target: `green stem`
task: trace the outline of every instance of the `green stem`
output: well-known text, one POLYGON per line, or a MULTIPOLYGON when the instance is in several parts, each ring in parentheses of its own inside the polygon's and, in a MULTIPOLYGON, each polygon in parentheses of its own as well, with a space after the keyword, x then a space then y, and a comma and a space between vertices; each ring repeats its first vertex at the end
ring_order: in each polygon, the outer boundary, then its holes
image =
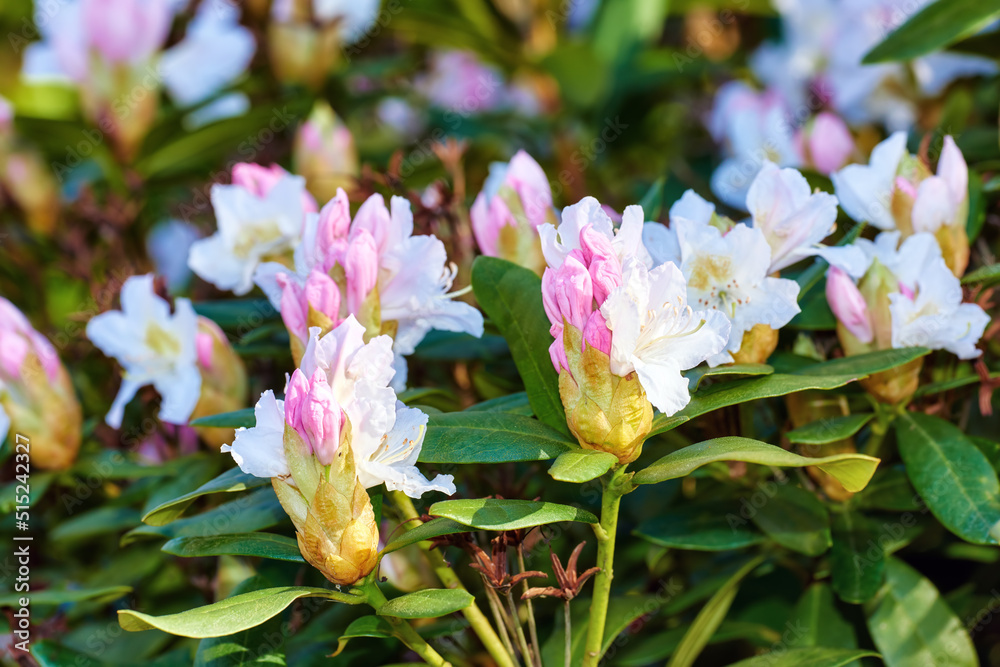
POLYGON ((565 667, 571 667, 572 659, 572 646, 571 611, 570 599, 566 599, 564 603, 564 612, 565 616, 564 625, 564 636, 565 640, 564 653, 564 663, 565 667))
POLYGON ((514 624, 515 632, 521 652, 523 656, 523 660, 526 665, 534 665, 534 660, 533 655, 528 645, 512 594, 508 590, 505 596, 507 601, 510 614, 514 624))
MULTIPOLYGON (((447 661, 416 632, 405 620, 389 616, 383 617, 391 625, 396 636, 409 648, 428 664, 437 667, 451 667, 451 663, 447 661)), ((384 595, 373 580, 369 580, 369 584, 364 587, 368 602, 376 612, 387 601, 384 595)))
POLYGON ((611 473, 609 478, 602 480, 604 485, 600 523, 593 525, 598 544, 597 565, 600 569, 595 578, 588 630, 583 661, 584 667, 595 667, 600 661, 613 573, 613 564, 618 516, 621 498, 627 491, 628 484, 623 478, 625 474, 625 466, 620 466, 611 473))
MULTIPOLYGON (((487 618, 474 601, 462 613, 498 667, 515 667, 512 655, 507 650, 487 618)), ((419 545, 443 585, 448 588, 465 590, 465 586, 438 550, 431 549, 429 542, 421 542, 419 545)), ((407 524, 411 529, 421 525, 418 514, 410 498, 400 491, 392 491, 392 498, 405 519, 410 520, 407 524)))
POLYGON ((512 624, 503 608, 496 591, 490 587, 484 576, 484 589, 497 626, 499 629, 503 644, 511 657, 515 655, 512 659, 516 662, 516 653, 514 646, 511 640, 511 630, 512 624))
POLYGON ((870 436, 864 447, 863 453, 870 456, 878 457, 885 437, 894 418, 895 414, 887 410, 876 404, 876 421, 872 424, 870 436))

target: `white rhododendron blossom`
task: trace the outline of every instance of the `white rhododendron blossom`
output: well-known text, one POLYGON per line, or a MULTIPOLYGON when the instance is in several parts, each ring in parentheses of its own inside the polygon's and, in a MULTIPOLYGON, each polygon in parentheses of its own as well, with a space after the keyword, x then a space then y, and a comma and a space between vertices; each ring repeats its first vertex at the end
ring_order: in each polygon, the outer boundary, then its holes
POLYGON ((751 213, 752 226, 762 231, 771 249, 770 273, 776 272, 810 256, 818 256, 841 265, 852 276, 860 276, 864 271, 864 255, 855 247, 827 247, 820 243, 836 229, 837 198, 827 193, 810 191, 809 185, 800 172, 791 168, 782 169, 769 161, 763 167, 751 185, 747 197, 746 207, 751 213))
POLYGON ((831 175, 837 197, 843 210, 856 221, 869 223, 883 230, 895 229, 896 224, 892 211, 892 201, 896 186, 897 172, 901 161, 906 154, 906 143, 907 137, 905 132, 897 132, 873 148, 868 165, 855 164, 849 165, 831 175))
POLYGON ((963 209, 968 197, 969 172, 964 157, 951 136, 945 136, 942 150, 936 174, 921 181, 917 187, 912 214, 913 231, 935 233, 942 225, 953 224, 965 224, 965 213, 963 209))
POLYGON ((580 330, 585 343, 610 356, 610 373, 623 378, 634 370, 652 405, 665 414, 674 414, 689 402, 688 381, 680 373, 721 352, 728 338, 729 322, 718 313, 695 311, 688 305, 683 277, 672 263, 651 269, 653 262, 642 241, 643 217, 641 206, 627 206, 618 230, 596 199, 589 197, 565 209, 559 227, 545 223, 539 230, 548 267, 542 280, 543 299, 554 339, 550 352, 557 371, 570 370, 563 338, 565 324, 580 330))
POLYGON ((314 204, 306 191, 304 178, 292 175, 276 167, 270 170, 256 165, 240 164, 233 171, 233 185, 212 185, 211 198, 219 230, 210 237, 195 242, 191 247, 188 262, 190 267, 198 276, 224 290, 231 290, 239 296, 253 289, 253 275, 259 264, 272 258, 289 254, 300 244, 305 214, 314 204))
POLYGON ((128 278, 121 289, 121 310, 105 312, 94 317, 87 324, 87 336, 103 353, 119 360, 124 372, 121 386, 106 417, 107 424, 120 428, 125 407, 141 387, 152 384, 161 395, 160 419, 171 424, 186 424, 200 397, 202 378, 198 367, 196 342, 198 330, 197 316, 189 300, 182 298, 176 299, 174 313, 170 312, 170 304, 155 294, 152 274, 128 278))
MULTIPOLYGON (((869 266, 876 260, 898 281, 898 290, 889 293, 892 348, 916 346, 948 350, 963 359, 977 358, 982 352, 975 347, 991 319, 978 304, 964 303, 961 283, 947 267, 935 238, 927 233, 918 233, 900 242, 900 232, 882 232, 874 241, 859 239, 855 244, 864 252, 869 266)), ((846 319, 836 306, 836 300, 830 301, 841 322, 846 319)))
POLYGON ((402 356, 410 354, 430 330, 437 329, 483 335, 483 318, 478 309, 458 300, 450 293, 456 270, 447 260, 444 244, 434 235, 413 235, 413 217, 409 201, 394 196, 388 209, 381 195, 371 195, 351 220, 347 195, 340 189, 337 196, 326 205, 320 213, 307 216, 302 244, 296 249, 294 270, 278 263, 267 263, 259 267, 253 278, 280 311, 290 333, 306 343, 311 314, 322 314, 328 327, 334 327, 351 314, 360 320, 369 332, 391 331, 394 352, 397 356, 397 371, 405 372, 402 356), (331 275, 335 273, 341 276, 339 285, 331 275))
POLYGON ((364 328, 349 315, 339 326, 323 336, 313 327, 300 367, 286 385, 285 401, 276 400, 272 391, 265 392, 255 407, 256 423, 255 427, 238 429, 233 444, 224 446, 244 472, 260 477, 277 477, 291 482, 283 444, 285 425, 301 429, 306 442, 315 443, 314 452, 327 465, 344 437, 349 439, 358 478, 365 487, 370 488, 384 483, 389 490, 400 490, 414 499, 431 490, 453 495, 455 491, 452 475, 440 475, 429 481, 416 467, 427 423, 427 414, 399 402, 389 384, 394 372, 391 338, 383 335, 364 343, 364 328), (326 431, 328 451, 319 451, 319 433, 326 431), (350 431, 345 434, 339 430, 349 424, 350 431), (324 397, 317 404, 316 396, 324 397), (291 422, 293 412, 299 413, 291 422))

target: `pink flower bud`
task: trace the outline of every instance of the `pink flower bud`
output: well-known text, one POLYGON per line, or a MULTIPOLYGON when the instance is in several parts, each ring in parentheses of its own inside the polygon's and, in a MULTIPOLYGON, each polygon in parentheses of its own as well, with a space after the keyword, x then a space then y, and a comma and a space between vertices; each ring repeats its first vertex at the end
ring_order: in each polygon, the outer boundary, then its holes
POLYGON ((314 269, 307 278, 302 292, 307 304, 302 307, 307 313, 310 308, 329 317, 335 326, 338 321, 341 297, 338 286, 329 275, 318 269, 314 269))
POLYGON ((340 434, 343 423, 343 413, 336 400, 323 370, 317 369, 312 378, 307 380, 305 375, 300 369, 296 369, 286 390, 285 407, 285 422, 301 436, 312 452, 323 465, 328 465, 332 462, 340 443, 340 434))
POLYGON ((282 319, 286 327, 292 335, 302 340, 307 338, 308 330, 307 321, 308 313, 303 298, 302 287, 283 273, 279 273, 276 279, 278 284, 282 291, 280 306, 282 319))
POLYGON ((342 188, 338 188, 336 196, 327 203, 320 211, 315 241, 316 247, 315 254, 319 257, 327 256, 337 246, 337 242, 347 236, 351 222, 348 196, 342 188))
POLYGON ((104 59, 112 63, 123 63, 138 64, 160 49, 165 42, 170 26, 171 14, 165 0, 84 0, 81 9, 83 23, 89 45, 98 51, 104 59))
POLYGON ((21 374, 21 368, 28 352, 28 342, 26 338, 19 334, 7 336, 2 336, 0 348, 0 368, 6 376, 13 378, 18 378, 21 374))
MULTIPOLYGON (((252 163, 238 163, 232 167, 231 183, 241 187, 251 192, 255 197, 264 198, 270 191, 288 172, 275 163, 268 167, 252 163)), ((314 213, 318 211, 317 203, 310 193, 304 190, 302 196, 303 210, 308 213, 314 213)))
POLYGON ((524 258, 512 255, 509 247, 506 253, 498 245, 500 230, 506 226, 518 227, 519 221, 511 209, 516 210, 529 227, 525 227, 523 233, 533 233, 535 229, 549 220, 553 205, 551 189, 544 172, 535 160, 524 151, 520 149, 508 163, 496 163, 490 166, 490 174, 482 190, 477 196, 470 213, 474 233, 481 252, 489 256, 499 256, 520 263, 524 258))
POLYGON ((611 351, 612 337, 612 332, 608 329, 606 321, 603 315, 599 310, 595 310, 588 319, 583 332, 584 340, 592 347, 599 350, 604 353, 610 355, 611 351))
POLYGON ((947 183, 949 192, 953 206, 957 207, 965 200, 968 194, 968 168, 963 155, 951 136, 946 136, 937 169, 937 175, 947 183))
POLYGON ((806 145, 811 163, 818 172, 827 175, 839 169, 845 165, 855 150, 854 140, 847 126, 840 117, 832 113, 824 111, 819 113, 813 120, 809 130, 806 145))
POLYGON ((212 366, 213 354, 212 356, 214 341, 212 335, 206 332, 199 331, 196 335, 196 350, 199 365, 204 369, 211 370, 212 366))
POLYGON ((561 373, 563 369, 569 371, 569 365, 564 346, 563 335, 564 327, 560 324, 553 324, 550 328, 550 333, 554 339, 553 343, 549 347, 550 358, 557 373, 561 373))
POLYGON ((918 193, 916 185, 911 182, 902 176, 897 176, 895 179, 895 187, 910 197, 915 199, 918 193))
POLYGON ((374 237, 365 230, 359 230, 349 242, 344 263, 344 268, 347 281, 346 293, 348 304, 348 309, 352 312, 358 312, 364 300, 377 284, 379 269, 379 257, 374 237))
POLYGON ((547 268, 542 280, 543 303, 550 320, 554 324, 561 324, 565 322, 578 329, 583 329, 593 309, 593 287, 591 277, 583 262, 579 251, 573 251, 558 269, 547 268))
POLYGON ((867 305, 863 296, 851 278, 843 271, 835 267, 831 267, 827 275, 826 294, 830 307, 841 324, 862 343, 870 343, 873 339, 873 332, 867 305))

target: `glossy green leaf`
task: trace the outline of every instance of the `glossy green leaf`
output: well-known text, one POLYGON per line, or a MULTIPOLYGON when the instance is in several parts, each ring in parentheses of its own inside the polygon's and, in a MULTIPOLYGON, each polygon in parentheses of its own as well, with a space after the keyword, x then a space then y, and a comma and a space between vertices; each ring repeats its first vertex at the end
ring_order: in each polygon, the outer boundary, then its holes
MULTIPOLYGON (((264 665, 285 665, 284 644, 287 633, 281 633, 281 617, 275 616, 258 626, 242 630, 226 636, 207 638, 200 640, 195 658, 194 667, 258 667, 264 665)), ((271 587, 265 577, 257 575, 241 582, 233 591, 232 596, 240 595, 271 587)))
POLYGON ((991 2, 983 2, 979 0, 936 0, 921 9, 865 55, 862 63, 867 64, 914 59, 940 49, 958 40, 976 33, 1000 15, 1000 7, 991 2))
POLYGON ((139 511, 126 507, 109 507, 105 506, 83 513, 59 524, 51 531, 48 537, 54 541, 61 542, 68 542, 105 534, 114 533, 131 528, 139 523, 139 511))
POLYGON ((475 260, 472 271, 472 283, 477 301, 505 338, 521 378, 534 413, 540 421, 556 430, 569 434, 558 386, 558 376, 553 367, 548 352, 552 339, 549 333, 550 325, 542 304, 540 278, 530 270, 498 258, 482 256, 475 260))
POLYGON ((394 637, 392 626, 384 619, 377 616, 370 615, 354 619, 338 639, 338 646, 331 657, 338 655, 343 651, 350 639, 361 638, 371 638, 388 639, 394 637))
POLYGON ((666 667, 691 667, 726 616, 738 591, 739 586, 743 579, 763 561, 763 557, 757 557, 745 564, 725 582, 700 611, 691 624, 666 667))
POLYGON ((878 653, 865 650, 819 647, 810 647, 806 648, 786 648, 779 653, 765 654, 734 663, 729 667, 843 667, 867 657, 879 657, 878 653))
POLYGON ((161 504, 142 517, 143 522, 152 526, 162 526, 176 519, 199 497, 216 493, 231 493, 251 489, 270 484, 270 480, 243 473, 239 468, 232 468, 193 491, 161 504))
POLYGON ((819 556, 826 552, 831 544, 830 524, 828 512, 822 502, 812 493, 801 488, 787 484, 775 486, 773 496, 766 499, 753 515, 752 519, 761 530, 777 543, 785 547, 810 556, 819 556))
POLYGON ((284 586, 264 589, 230 597, 213 604, 166 616, 153 616, 132 610, 120 610, 118 614, 120 626, 127 631, 139 631, 155 628, 174 635, 195 638, 222 637, 259 625, 280 613, 297 599, 308 597, 319 597, 349 604, 360 604, 363 600, 360 596, 319 588, 284 586))
POLYGON ((922 501, 912 485, 903 466, 899 465, 888 468, 880 468, 867 487, 852 498, 851 503, 854 507, 883 510, 906 512, 922 509, 922 501))
POLYGON ((769 375, 774 372, 774 368, 766 364, 730 364, 721 366, 712 367, 702 365, 684 373, 685 377, 689 379, 689 391, 696 391, 703 379, 707 377, 730 376, 752 376, 769 375))
POLYGON ((903 365, 930 353, 927 348, 912 347, 882 350, 839 358, 805 366, 796 370, 794 375, 823 376, 836 376, 853 374, 858 378, 867 376, 903 365))
POLYGON ((874 414, 869 413, 843 416, 817 420, 787 433, 788 440, 793 443, 811 445, 821 445, 845 439, 854 435, 873 418, 874 414))
POLYGON ((507 412, 529 416, 533 416, 531 405, 525 392, 517 392, 512 394, 489 400, 473 405, 466 409, 466 412, 477 412, 486 411, 507 412))
POLYGON ((469 532, 470 528, 466 525, 444 518, 436 518, 406 531, 403 527, 386 545, 383 552, 389 553, 419 542, 441 536, 465 532, 469 532))
POLYGON ((280 535, 262 532, 226 535, 178 537, 170 540, 161 547, 162 551, 174 555, 184 557, 195 557, 229 555, 256 557, 296 562, 304 562, 299 550, 296 540, 280 535))
POLYGON ((817 582, 809 586, 796 605, 793 617, 796 630, 805 631, 794 641, 797 647, 822 647, 846 649, 857 649, 857 637, 853 624, 845 618, 838 608, 832 588, 826 582, 817 582))
POLYGON ((763 541, 763 535, 740 514, 741 506, 735 501, 716 501, 699 503, 687 503, 658 512, 656 516, 641 523, 633 533, 653 543, 672 548, 705 551, 727 551, 754 545, 763 541))
POLYGON ((963 285, 980 285, 987 287, 997 284, 1000 280, 1000 263, 981 267, 966 274, 961 281, 963 285))
POLYGON ((246 298, 244 299, 229 299, 217 301, 201 301, 193 304, 194 309, 199 315, 209 318, 225 329, 235 329, 271 320, 280 320, 279 312, 264 298, 246 298))
POLYGON ((246 408, 230 412, 207 416, 195 419, 189 423, 192 427, 238 428, 242 427, 251 428, 256 424, 255 417, 254 408, 246 408))
POLYGON ((597 518, 587 511, 570 506, 547 502, 506 499, 468 499, 441 501, 432 505, 428 511, 429 515, 448 518, 465 525, 484 530, 505 531, 514 530, 565 521, 597 523, 597 518))
MULTIPOLYGON (((688 628, 682 625, 671 629, 638 637, 623 647, 620 653, 615 654, 614 664, 623 667, 644 667, 668 659, 676 649, 688 628)), ((755 645, 768 646, 780 640, 781 635, 766 625, 739 621, 724 620, 709 641, 709 645, 736 640, 743 640, 755 645)))
POLYGON ((662 433, 696 417, 724 407, 759 399, 781 396, 809 389, 832 389, 848 384, 861 376, 853 374, 808 376, 810 375, 774 373, 766 376, 719 383, 696 392, 687 406, 681 411, 670 417, 659 414, 654 419, 651 435, 662 433))
MULTIPOLYGON (((881 536, 878 525, 859 513, 846 510, 833 515, 833 543, 830 556, 830 564, 833 589, 843 601, 855 604, 866 602, 876 594, 882 585, 884 578, 886 553, 884 544, 880 540, 881 536)), ((903 534, 904 530, 901 525, 898 529, 903 534)))
POLYGON ((390 600, 383 604, 377 611, 377 615, 408 619, 435 618, 459 611, 469 606, 474 600, 473 596, 467 591, 463 589, 429 589, 414 592, 390 600))
POLYGON ((578 444, 567 436, 530 417, 506 412, 457 412, 431 415, 418 461, 428 463, 494 463, 553 459, 572 448, 578 448, 578 444))
POLYGON ((287 515, 278 501, 272 488, 266 487, 230 501, 197 515, 180 519, 163 526, 142 525, 126 533, 122 540, 123 545, 145 537, 159 537, 169 539, 176 537, 221 535, 226 534, 248 533, 270 528, 287 520, 287 515))
POLYGON ((549 469, 549 475, 559 481, 578 483, 587 482, 603 475, 618 463, 618 458, 612 453, 577 448, 561 453, 549 469))
POLYGON ((934 584, 897 558, 887 560, 885 585, 868 610, 868 629, 887 667, 946 664, 950 667, 978 667, 979 663, 971 640, 961 621, 943 600, 934 584))
POLYGON ((913 485, 937 519, 959 537, 977 544, 997 544, 997 535, 991 533, 1000 521, 1000 480, 986 456, 971 442, 958 427, 939 418, 920 413, 906 412, 895 421, 899 451, 913 485))
POLYGON ((698 443, 678 450, 660 459, 648 467, 636 473, 631 480, 636 484, 649 484, 684 477, 703 465, 721 461, 737 461, 783 467, 798 467, 815 466, 836 478, 849 491, 855 492, 863 489, 871 478, 880 460, 860 454, 849 453, 816 458, 803 457, 778 447, 749 438, 735 437, 724 437, 698 443))
MULTIPOLYGON (((31 655, 41 667, 191 667, 191 652, 186 649, 175 650, 161 655, 154 659, 144 660, 137 659, 126 662, 117 662, 112 663, 47 639, 31 643, 31 655)), ((105 648, 106 641, 98 640, 96 644, 98 648, 105 648)))

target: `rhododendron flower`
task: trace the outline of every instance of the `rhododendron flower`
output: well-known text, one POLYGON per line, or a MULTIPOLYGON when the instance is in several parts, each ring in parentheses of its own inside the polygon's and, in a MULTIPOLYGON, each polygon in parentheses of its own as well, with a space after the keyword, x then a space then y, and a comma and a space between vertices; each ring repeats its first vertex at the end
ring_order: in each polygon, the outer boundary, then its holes
MULTIPOLYGON (((308 329, 317 325, 324 333, 334 328, 349 315, 353 315, 364 327, 369 337, 382 333, 391 334, 395 355, 411 354, 430 329, 465 332, 475 336, 483 334, 482 314, 470 305, 456 300, 449 293, 455 274, 455 267, 448 267, 444 244, 434 236, 414 236, 412 212, 408 201, 400 197, 392 197, 390 213, 381 195, 371 195, 351 220, 347 195, 341 189, 318 215, 308 216, 302 244, 295 251, 295 271, 276 263, 263 264, 254 277, 280 313, 292 336, 293 355, 299 358, 308 341, 308 329)), ((405 360, 397 356, 397 373, 405 373, 405 360)))
POLYGON ((123 367, 124 374, 121 386, 106 417, 106 423, 115 428, 120 427, 126 405, 142 386, 152 384, 161 395, 160 419, 171 424, 186 424, 199 399, 202 381, 197 362, 196 337, 198 325, 197 317, 189 300, 182 298, 176 300, 173 314, 167 302, 155 294, 152 275, 129 277, 121 289, 121 310, 105 312, 92 318, 87 325, 87 337, 105 354, 116 358, 123 367))
POLYGON ((233 169, 233 183, 229 185, 212 185, 211 198, 219 230, 210 237, 194 242, 187 263, 196 274, 221 289, 234 291, 238 295, 246 294, 253 288, 253 274, 261 262, 288 257, 301 241, 305 213, 315 210, 315 202, 305 189, 304 178, 289 174, 276 165, 269 168, 251 164, 238 164, 233 169))
POLYGON ((767 161, 752 183, 747 196, 746 208, 751 212, 752 226, 762 231, 771 249, 770 273, 776 272, 808 257, 816 255, 845 267, 852 276, 859 277, 864 270, 864 255, 859 249, 852 247, 825 247, 820 242, 836 230, 837 200, 833 195, 821 192, 812 193, 806 180, 797 170, 789 168, 782 169, 767 161))
POLYGON ((873 338, 872 324, 867 305, 862 294, 850 276, 843 270, 835 266, 831 266, 827 273, 826 290, 826 295, 831 309, 841 324, 862 343, 870 343, 873 338))
POLYGON ((317 102, 305 123, 300 126, 296 134, 293 152, 295 171, 305 177, 308 190, 320 201, 328 201, 336 196, 337 190, 342 187, 349 189, 359 170, 357 150, 351 132, 326 102, 317 102))
POLYGON ((766 160, 782 166, 799 166, 802 160, 785 104, 780 96, 773 91, 757 92, 741 81, 734 81, 723 85, 717 92, 708 128, 716 141, 724 147, 728 156, 712 175, 712 191, 726 204, 738 209, 744 206, 748 189, 753 179, 766 160))
POLYGON ((31 443, 29 452, 31 463, 39 468, 60 470, 68 468, 76 458, 81 438, 81 409, 68 374, 50 342, 34 329, 23 313, 7 300, 0 296, 0 444, 4 441, 9 431, 30 436, 31 443))
POLYGON ((420 93, 436 106, 443 109, 464 114, 486 112, 503 106, 505 86, 502 74, 496 67, 481 62, 475 54, 468 51, 448 50, 435 52, 431 55, 427 73, 417 80, 416 86, 420 93))
POLYGON ((342 442, 349 442, 359 480, 368 488, 383 484, 390 490, 399 490, 416 499, 428 491, 455 492, 452 475, 440 475, 429 481, 416 467, 427 421, 425 414, 398 401, 389 384, 393 374, 392 340, 387 336, 377 336, 364 343, 364 329, 353 316, 348 316, 337 328, 321 336, 318 328, 313 328, 300 366, 289 380, 284 401, 277 400, 271 391, 265 392, 255 407, 256 426, 239 430, 231 447, 226 447, 244 472, 260 477, 275 477, 287 480, 290 474, 282 439, 286 424, 295 430, 322 464, 329 465, 342 442))
POLYGON ((522 150, 517 152, 509 163, 493 163, 482 191, 478 194, 470 211, 472 226, 480 251, 486 255, 504 258, 541 273, 545 266, 536 229, 546 222, 555 223, 551 189, 544 172, 535 160, 522 150))
POLYGON ((845 122, 837 115, 823 110, 809 121, 796 137, 805 162, 821 174, 828 175, 844 166, 856 149, 854 139, 845 122))
POLYGON ((627 207, 618 231, 597 200, 589 197, 565 209, 559 227, 547 223, 539 229, 548 266, 542 280, 543 300, 554 340, 549 352, 560 379, 560 392, 570 428, 583 447, 612 452, 624 463, 635 459, 650 428, 653 406, 668 415, 676 412, 689 402, 688 380, 680 374, 723 350, 729 335, 729 322, 718 313, 696 312, 687 305, 685 281, 676 267, 668 263, 650 271, 652 260, 642 242, 643 214, 640 206, 627 207))
POLYGON ((945 136, 936 175, 927 177, 917 185, 912 215, 913 231, 935 234, 942 225, 965 225, 968 205, 968 168, 963 156, 951 136, 945 136))
POLYGON ((906 132, 896 132, 873 149, 868 165, 855 164, 849 165, 831 175, 837 197, 841 206, 848 215, 856 221, 870 223, 883 230, 890 230, 896 227, 892 203, 894 193, 896 188, 897 174, 901 162, 906 153, 906 132))

